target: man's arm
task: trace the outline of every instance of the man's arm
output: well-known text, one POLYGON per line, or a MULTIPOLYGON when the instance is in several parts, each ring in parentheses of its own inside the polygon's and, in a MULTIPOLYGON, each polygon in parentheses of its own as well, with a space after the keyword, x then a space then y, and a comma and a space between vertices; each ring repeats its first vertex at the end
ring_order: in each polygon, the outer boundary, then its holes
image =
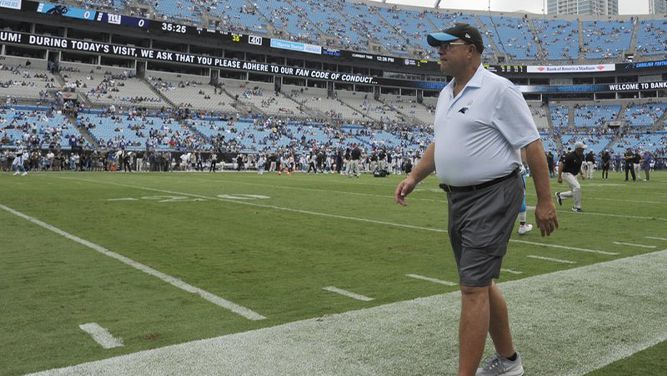
POLYGON ((395 200, 399 205, 406 206, 405 197, 412 192, 415 186, 421 181, 435 171, 434 152, 434 143, 431 143, 427 148, 424 154, 417 165, 413 169, 409 175, 402 181, 398 185, 395 191, 395 200))
MULTIPOLYGON (((558 220, 555 207, 551 198, 551 194, 548 168, 541 139, 539 139, 526 146, 526 157, 534 181, 537 198, 537 203, 535 211, 536 222, 541 231, 542 236, 549 235, 558 228, 558 220)), ((559 168, 559 180, 562 168, 562 161, 559 168)))

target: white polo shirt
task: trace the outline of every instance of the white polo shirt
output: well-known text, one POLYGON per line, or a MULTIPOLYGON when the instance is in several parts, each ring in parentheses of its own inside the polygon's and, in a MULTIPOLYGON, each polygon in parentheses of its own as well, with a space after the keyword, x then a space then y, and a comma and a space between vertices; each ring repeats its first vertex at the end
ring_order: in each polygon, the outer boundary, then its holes
POLYGON ((540 138, 529 108, 520 91, 508 80, 490 72, 480 65, 477 71, 457 97, 453 97, 454 79, 441 91, 436 108, 434 126, 435 160, 436 174, 441 183, 456 186, 475 185, 507 175, 521 165, 520 149, 540 138))

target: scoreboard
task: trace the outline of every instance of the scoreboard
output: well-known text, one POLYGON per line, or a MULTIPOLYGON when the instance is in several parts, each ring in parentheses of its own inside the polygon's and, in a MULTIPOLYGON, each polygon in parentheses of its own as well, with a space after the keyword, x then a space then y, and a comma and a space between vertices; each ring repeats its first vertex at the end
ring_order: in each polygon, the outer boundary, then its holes
POLYGON ((148 30, 152 33, 160 33, 181 35, 194 36, 202 36, 206 35, 234 43, 251 45, 261 47, 270 47, 270 38, 267 38, 260 36, 240 34, 198 27, 170 22, 150 20, 148 30))

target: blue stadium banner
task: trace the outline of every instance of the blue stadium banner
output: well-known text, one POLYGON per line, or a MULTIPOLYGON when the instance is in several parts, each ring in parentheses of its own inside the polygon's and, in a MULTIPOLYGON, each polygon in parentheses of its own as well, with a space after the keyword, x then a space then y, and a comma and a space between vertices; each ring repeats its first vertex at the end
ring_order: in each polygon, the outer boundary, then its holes
POLYGON ((655 81, 651 82, 631 82, 623 83, 601 84, 577 85, 517 85, 522 93, 531 94, 551 94, 576 93, 618 92, 646 91, 663 90, 667 90, 667 81, 655 81))
POLYGON ((662 70, 667 67, 667 60, 659 60, 657 61, 648 61, 632 63, 627 63, 617 64, 616 71, 629 71, 652 70, 662 70))
POLYGON ((22 0, 0 0, 0 8, 6 8, 20 10, 22 6, 22 0))
POLYGON ((322 54, 322 47, 320 46, 303 43, 299 42, 295 42, 272 38, 270 41, 270 47, 274 48, 308 53, 315 54, 322 54))
POLYGON ((46 14, 62 16, 79 19, 90 20, 95 20, 97 11, 93 10, 88 10, 79 8, 71 7, 67 5, 56 4, 46 3, 39 3, 37 10, 38 13, 42 13, 46 14))

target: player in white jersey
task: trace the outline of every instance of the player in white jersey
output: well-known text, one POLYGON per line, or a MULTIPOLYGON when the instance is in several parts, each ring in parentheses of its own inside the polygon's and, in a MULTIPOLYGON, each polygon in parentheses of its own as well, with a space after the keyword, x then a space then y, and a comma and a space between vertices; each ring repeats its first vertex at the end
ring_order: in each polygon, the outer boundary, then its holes
POLYGON ((21 148, 18 148, 15 157, 12 163, 12 170, 15 170, 14 175, 18 175, 21 174, 22 176, 26 176, 27 172, 24 167, 25 159, 28 154, 21 148))

